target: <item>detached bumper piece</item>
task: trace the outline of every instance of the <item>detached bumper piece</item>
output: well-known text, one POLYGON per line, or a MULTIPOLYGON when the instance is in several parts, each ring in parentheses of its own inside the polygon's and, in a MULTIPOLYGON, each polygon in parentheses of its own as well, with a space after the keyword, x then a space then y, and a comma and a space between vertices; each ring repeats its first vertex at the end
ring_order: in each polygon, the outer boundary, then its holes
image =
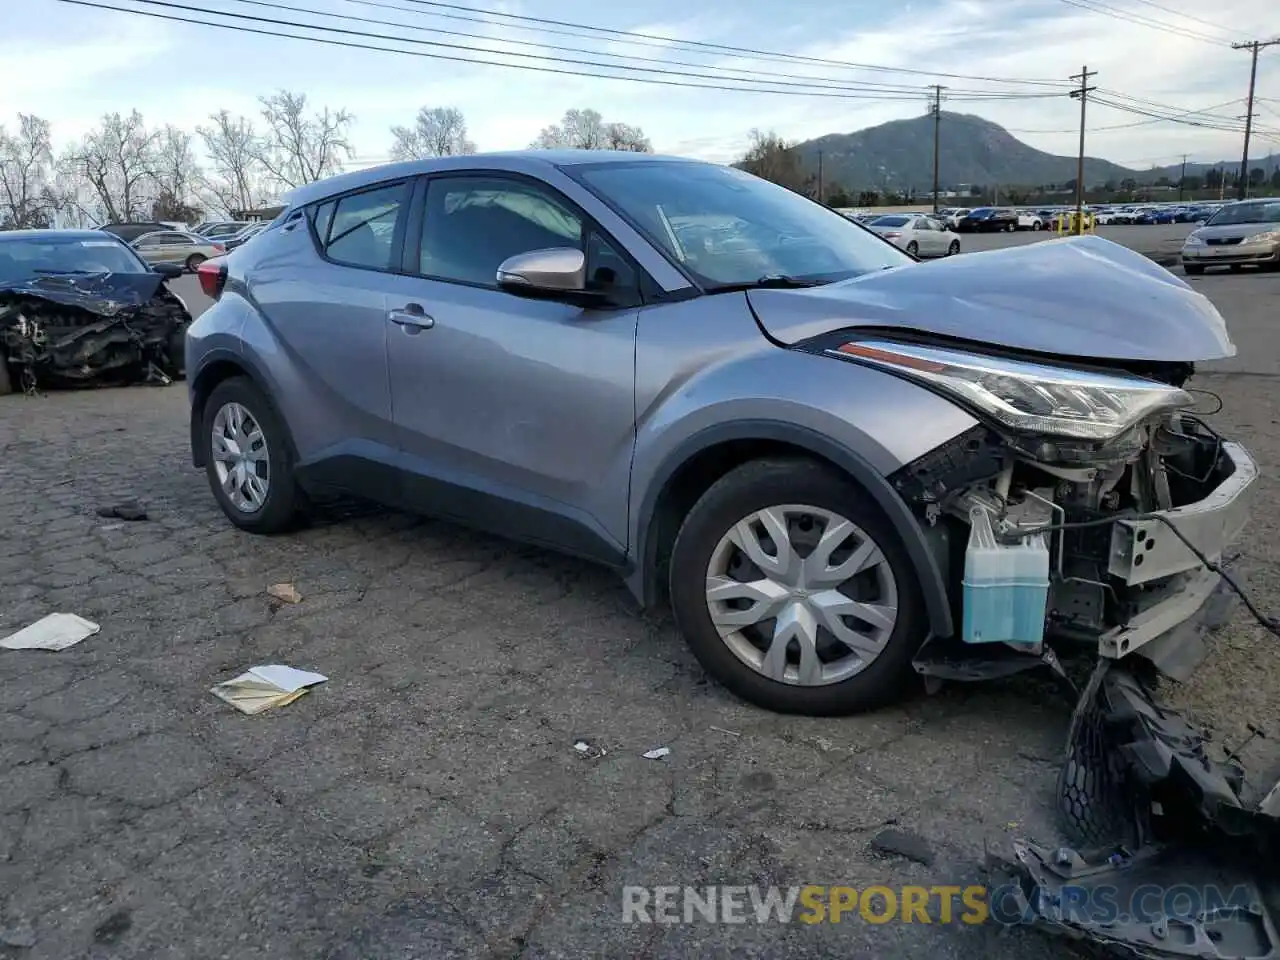
POLYGON ((86 276, 49 275, 15 284, 0 285, 0 360, 18 373, 23 390, 34 392, 38 386, 75 386, 145 382, 166 384, 182 374, 184 334, 192 318, 180 300, 166 288, 158 275, 139 274, 133 275, 106 274, 86 276))
POLYGON ((1059 807, 1064 831, 1080 848, 1049 848, 1026 840, 1014 841, 1012 859, 1002 866, 1012 884, 1000 912, 1016 922, 1036 922, 1055 932, 1103 946, 1122 956, 1149 958, 1280 958, 1280 819, 1276 815, 1280 790, 1274 789, 1256 806, 1242 800, 1244 771, 1237 763, 1212 760, 1205 736, 1155 700, 1147 683, 1121 665, 1102 659, 1077 707, 1059 783, 1059 807))

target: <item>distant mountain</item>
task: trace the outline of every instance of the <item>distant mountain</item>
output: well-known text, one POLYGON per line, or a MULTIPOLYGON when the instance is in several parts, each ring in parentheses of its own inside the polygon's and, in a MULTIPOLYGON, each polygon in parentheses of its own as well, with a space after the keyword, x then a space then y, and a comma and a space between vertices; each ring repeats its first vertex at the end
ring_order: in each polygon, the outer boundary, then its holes
MULTIPOLYGON (((848 134, 829 134, 797 145, 803 170, 815 173, 821 150, 824 181, 851 190, 906 190, 927 191, 932 189, 934 120, 930 114, 904 120, 896 120, 848 134)), ((1026 187, 1064 183, 1077 177, 1077 158, 1050 154, 1023 143, 999 125, 977 116, 944 111, 940 119, 940 183, 943 189, 964 185, 1005 185, 1026 187)), ((1142 180, 1152 179, 1150 172, 1133 170, 1100 158, 1085 158, 1085 180, 1088 185, 1131 178, 1142 180)))
MULTIPOLYGON (((1203 178, 1208 171, 1214 169, 1225 170, 1230 173, 1238 173, 1241 156, 1214 162, 1199 162, 1189 161, 1186 165, 1185 175, 1189 177, 1195 176, 1203 178)), ((1141 181, 1147 181, 1164 176, 1176 183, 1182 174, 1182 163, 1177 163, 1165 166, 1142 171, 1137 178, 1141 181)), ((1268 177, 1280 166, 1280 154, 1274 153, 1261 157, 1251 157, 1249 163, 1250 170, 1262 168, 1268 177)))

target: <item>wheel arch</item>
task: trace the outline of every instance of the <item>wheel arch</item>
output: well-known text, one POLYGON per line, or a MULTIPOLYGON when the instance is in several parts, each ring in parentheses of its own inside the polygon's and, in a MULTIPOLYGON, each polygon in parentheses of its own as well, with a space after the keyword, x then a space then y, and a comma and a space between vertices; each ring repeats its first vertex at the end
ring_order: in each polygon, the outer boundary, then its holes
MULTIPOLYGON (((236 377, 243 377, 250 380, 274 406, 265 378, 241 355, 228 350, 217 350, 207 356, 195 378, 189 378, 190 404, 190 419, 189 428, 193 465, 202 468, 206 466, 200 439, 205 405, 209 397, 219 384, 236 377)), ((296 460, 298 455, 296 446, 286 421, 280 417, 290 455, 296 460)))
POLYGON ((663 572, 680 525, 694 503, 715 481, 743 463, 766 457, 789 456, 818 460, 844 473, 867 491, 901 537, 922 590, 932 635, 946 637, 954 632, 951 606, 942 572, 914 514, 889 483, 863 456, 814 430, 791 423, 760 420, 729 423, 706 428, 679 445, 660 466, 640 506, 632 571, 627 580, 628 587, 644 607, 658 604, 665 591, 663 572))

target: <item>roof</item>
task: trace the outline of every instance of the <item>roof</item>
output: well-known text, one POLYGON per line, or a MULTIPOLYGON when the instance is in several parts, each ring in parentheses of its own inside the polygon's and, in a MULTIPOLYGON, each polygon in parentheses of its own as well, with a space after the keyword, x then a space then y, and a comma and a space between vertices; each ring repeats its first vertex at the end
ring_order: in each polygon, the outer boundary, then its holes
POLYGON ((49 239, 60 240, 99 240, 108 237, 120 240, 115 235, 101 230, 63 229, 24 229, 9 231, 0 231, 0 242, 6 241, 29 240, 45 240, 49 239))
POLYGON ((381 165, 341 174, 295 188, 282 198, 285 205, 291 207, 393 178, 415 176, 442 171, 492 168, 517 172, 536 173, 549 167, 565 167, 585 164, 629 162, 671 162, 702 163, 691 159, 626 151, 586 150, 527 150, 523 151, 496 152, 404 161, 381 165))

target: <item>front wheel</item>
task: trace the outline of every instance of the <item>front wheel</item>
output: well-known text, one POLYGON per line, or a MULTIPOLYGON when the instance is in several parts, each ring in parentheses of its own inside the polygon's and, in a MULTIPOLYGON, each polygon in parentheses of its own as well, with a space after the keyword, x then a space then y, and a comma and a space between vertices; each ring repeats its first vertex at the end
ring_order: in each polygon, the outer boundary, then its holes
POLYGON ((235 377, 219 384, 211 393, 203 409, 202 438, 207 477, 212 491, 227 518, 236 526, 250 532, 267 534, 281 532, 291 527, 297 518, 300 501, 284 424, 267 397, 247 378, 235 377))
POLYGON ((947 256, 953 256, 959 254, 960 250, 960 242, 957 240, 952 240, 947 251, 947 256))
POLYGON ((195 273, 198 268, 207 258, 200 254, 191 254, 185 262, 186 270, 191 273, 195 273))
POLYGON ((862 488, 834 469, 806 459, 770 459, 750 462, 731 471, 709 488, 685 518, 672 551, 669 587, 675 619, 684 638, 706 671, 741 698, 772 711, 822 716, 862 712, 895 699, 913 673, 910 662, 926 637, 921 591, 899 536, 862 488))

